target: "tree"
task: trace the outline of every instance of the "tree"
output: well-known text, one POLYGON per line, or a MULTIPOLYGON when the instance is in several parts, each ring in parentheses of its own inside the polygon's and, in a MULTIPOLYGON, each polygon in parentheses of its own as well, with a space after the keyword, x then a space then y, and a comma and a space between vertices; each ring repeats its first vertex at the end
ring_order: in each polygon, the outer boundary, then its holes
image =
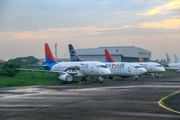
POLYGON ((21 66, 13 63, 4 62, 1 68, 0 69, 0 75, 3 76, 11 77, 15 76, 18 71, 15 70, 15 69, 20 67, 21 66))

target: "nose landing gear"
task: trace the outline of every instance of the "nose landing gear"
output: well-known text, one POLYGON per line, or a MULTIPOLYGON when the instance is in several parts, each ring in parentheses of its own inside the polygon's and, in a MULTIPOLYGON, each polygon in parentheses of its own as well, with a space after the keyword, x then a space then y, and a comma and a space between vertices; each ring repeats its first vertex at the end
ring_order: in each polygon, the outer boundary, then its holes
POLYGON ((134 81, 137 81, 137 78, 140 76, 134 76, 134 81))
POLYGON ((98 78, 100 82, 100 84, 103 84, 103 78, 102 77, 98 77, 98 78))
POLYGON ((157 79, 158 77, 159 79, 158 73, 155 74, 157 79))

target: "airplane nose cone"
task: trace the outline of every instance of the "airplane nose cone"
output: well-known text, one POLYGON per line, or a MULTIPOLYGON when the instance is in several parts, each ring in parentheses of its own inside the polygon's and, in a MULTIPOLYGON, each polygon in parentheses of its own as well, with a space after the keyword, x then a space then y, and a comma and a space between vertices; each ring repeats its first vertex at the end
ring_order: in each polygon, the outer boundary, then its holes
POLYGON ((109 69, 107 73, 109 75, 111 75, 111 71, 109 69))
POLYGON ((165 70, 162 66, 159 70, 160 72, 164 72, 165 70))
POLYGON ((141 68, 141 74, 143 74, 147 72, 147 70, 143 68, 142 70, 141 68))
POLYGON ((102 69, 104 70, 100 70, 99 75, 105 76, 110 75, 111 75, 111 73, 110 69, 102 69))

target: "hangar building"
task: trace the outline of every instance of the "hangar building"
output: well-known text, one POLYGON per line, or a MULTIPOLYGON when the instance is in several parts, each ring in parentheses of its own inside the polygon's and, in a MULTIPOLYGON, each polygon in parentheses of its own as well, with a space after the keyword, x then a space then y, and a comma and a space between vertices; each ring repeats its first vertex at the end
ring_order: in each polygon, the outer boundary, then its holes
POLYGON ((106 62, 105 57, 105 49, 107 49, 111 55, 115 62, 147 62, 151 57, 151 52, 147 50, 138 47, 132 46, 119 46, 115 47, 101 47, 97 48, 81 49, 76 49, 76 51, 78 55, 82 60, 87 61, 97 61, 106 62))

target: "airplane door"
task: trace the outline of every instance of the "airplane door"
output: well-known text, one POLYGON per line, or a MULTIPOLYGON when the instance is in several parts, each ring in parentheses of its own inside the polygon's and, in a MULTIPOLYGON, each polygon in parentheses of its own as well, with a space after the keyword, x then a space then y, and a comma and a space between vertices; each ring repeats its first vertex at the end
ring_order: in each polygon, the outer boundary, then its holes
POLYGON ((131 65, 129 65, 128 68, 127 75, 131 75, 132 70, 131 69, 131 65))
POLYGON ((98 66, 95 66, 94 64, 94 74, 97 75, 99 74, 99 70, 98 66))
POLYGON ((136 69, 134 65, 134 67, 131 66, 131 75, 134 75, 136 73, 136 69))
POLYGON ((149 67, 150 71, 152 71, 152 65, 151 63, 149 67))
POLYGON ((95 64, 93 64, 95 63, 91 64, 90 72, 94 72, 94 70, 95 64))

